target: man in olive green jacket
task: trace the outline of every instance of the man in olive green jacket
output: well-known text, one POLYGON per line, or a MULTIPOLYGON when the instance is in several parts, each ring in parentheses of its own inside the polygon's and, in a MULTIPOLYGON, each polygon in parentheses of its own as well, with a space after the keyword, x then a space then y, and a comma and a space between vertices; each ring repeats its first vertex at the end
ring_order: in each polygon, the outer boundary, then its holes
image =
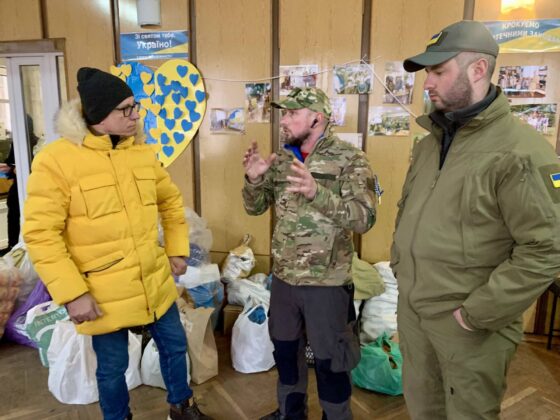
POLYGON ((400 199, 392 250, 392 266, 399 285, 398 325, 404 362, 403 371, 403 391, 412 419, 496 419, 499 415, 508 365, 522 336, 521 315, 546 289, 560 270, 560 166, 552 147, 535 130, 512 115, 506 97, 490 81, 499 47, 487 29, 480 22, 464 21, 449 26, 431 39, 425 52, 404 61, 406 71, 426 70, 427 76, 424 86, 437 110, 416 120, 431 133, 416 145, 400 199))

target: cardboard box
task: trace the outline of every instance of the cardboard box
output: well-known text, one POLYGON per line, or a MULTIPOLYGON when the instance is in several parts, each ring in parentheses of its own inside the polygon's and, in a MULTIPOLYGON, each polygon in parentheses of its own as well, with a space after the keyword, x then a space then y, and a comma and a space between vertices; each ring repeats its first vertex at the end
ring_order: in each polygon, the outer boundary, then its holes
POLYGON ((243 307, 238 305, 233 305, 229 304, 224 307, 223 312, 224 317, 223 320, 223 331, 224 335, 230 335, 232 331, 233 326, 239 314, 243 311, 243 307))

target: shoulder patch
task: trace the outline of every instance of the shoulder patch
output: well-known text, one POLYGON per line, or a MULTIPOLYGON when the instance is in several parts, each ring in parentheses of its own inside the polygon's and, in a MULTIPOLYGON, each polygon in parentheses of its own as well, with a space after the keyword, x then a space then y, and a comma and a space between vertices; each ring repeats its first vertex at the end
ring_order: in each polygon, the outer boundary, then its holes
POLYGON ((546 189, 550 196, 553 202, 557 204, 560 203, 560 164, 551 164, 539 167, 538 171, 543 179, 546 189))

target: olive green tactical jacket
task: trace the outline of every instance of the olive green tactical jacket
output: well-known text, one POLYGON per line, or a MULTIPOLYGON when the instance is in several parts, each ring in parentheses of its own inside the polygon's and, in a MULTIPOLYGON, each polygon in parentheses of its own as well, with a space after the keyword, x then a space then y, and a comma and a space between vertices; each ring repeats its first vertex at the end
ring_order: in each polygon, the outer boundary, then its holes
POLYGON ((351 283, 351 264, 353 253, 352 232, 364 233, 370 229, 375 221, 375 205, 374 178, 365 154, 361 151, 331 135, 320 140, 305 160, 305 164, 318 184, 317 194, 312 201, 299 194, 285 191, 289 184, 286 178, 291 172, 290 167, 295 157, 291 151, 282 149, 260 183, 252 184, 246 179, 242 193, 246 211, 252 215, 260 215, 275 203, 276 223, 272 241, 273 273, 280 279, 292 285, 336 286, 351 283))
POLYGON ((417 123, 432 132, 417 144, 404 185, 397 218, 392 251, 392 266, 399 285, 399 311, 412 309, 423 319, 449 314, 461 306, 464 320, 472 329, 498 331, 517 343, 521 338, 521 315, 548 286, 560 270, 560 184, 552 179, 560 176, 558 158, 547 141, 532 128, 512 115, 506 97, 499 92, 492 104, 457 132, 443 166, 439 171, 441 129, 426 116, 418 118, 417 123))

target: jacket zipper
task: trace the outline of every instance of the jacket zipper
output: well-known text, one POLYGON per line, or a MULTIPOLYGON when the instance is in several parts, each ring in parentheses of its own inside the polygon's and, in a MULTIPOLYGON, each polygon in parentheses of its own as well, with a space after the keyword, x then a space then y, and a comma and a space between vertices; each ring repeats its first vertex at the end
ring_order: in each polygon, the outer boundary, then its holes
POLYGON ((100 272, 106 270, 124 260, 124 257, 116 260, 103 265, 102 266, 88 271, 84 273, 87 276, 92 273, 95 273, 100 272))

